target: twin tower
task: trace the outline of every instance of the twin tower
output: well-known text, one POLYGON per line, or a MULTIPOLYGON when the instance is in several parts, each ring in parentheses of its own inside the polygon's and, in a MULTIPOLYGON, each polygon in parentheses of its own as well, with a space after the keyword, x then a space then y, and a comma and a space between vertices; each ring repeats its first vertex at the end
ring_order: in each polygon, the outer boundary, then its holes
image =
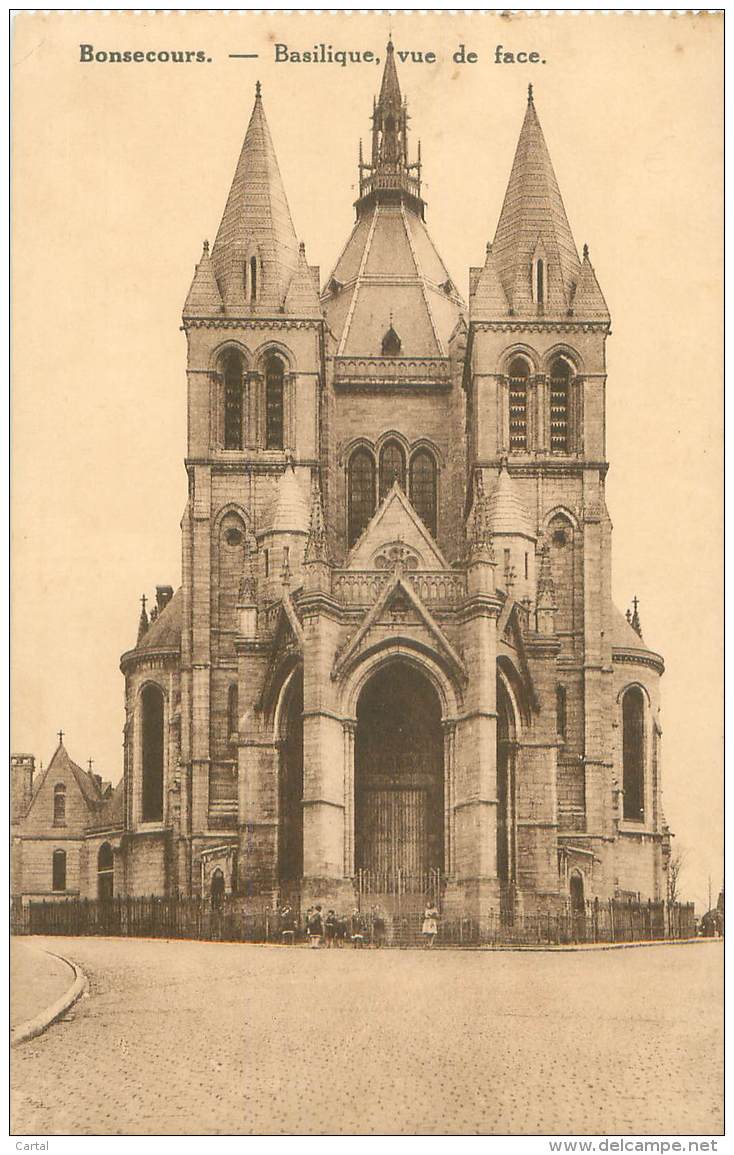
POLYGON ((206 893, 223 887, 257 906, 283 901, 346 906, 408 894, 438 899, 446 910, 501 917, 623 895, 663 897, 670 839, 661 810, 658 685, 664 663, 642 640, 638 614, 623 616, 611 601, 611 525, 605 502, 605 344, 611 320, 585 246, 579 257, 530 90, 499 223, 481 265, 470 270, 468 307, 426 230, 420 155, 409 150, 406 113, 390 42, 372 118, 371 149, 360 155, 355 225, 324 287, 296 236, 259 89, 215 242, 204 246, 182 313, 188 348, 188 499, 182 522, 182 586, 175 594, 161 586, 151 617, 143 610, 136 645, 122 657, 126 696, 124 835, 115 849, 115 890, 120 893, 206 893))

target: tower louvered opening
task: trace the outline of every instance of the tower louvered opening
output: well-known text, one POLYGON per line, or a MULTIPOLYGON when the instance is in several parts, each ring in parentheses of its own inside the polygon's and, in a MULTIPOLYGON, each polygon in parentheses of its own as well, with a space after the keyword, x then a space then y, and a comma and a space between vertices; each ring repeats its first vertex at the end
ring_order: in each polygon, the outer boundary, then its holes
POLYGON ((559 358, 552 364, 550 379, 550 441, 551 451, 564 453, 569 451, 569 424, 571 371, 567 362, 559 358))
POLYGON ((509 380, 509 422, 510 450, 515 451, 523 451, 527 449, 528 439, 528 382, 529 374, 527 363, 517 358, 510 367, 509 380))

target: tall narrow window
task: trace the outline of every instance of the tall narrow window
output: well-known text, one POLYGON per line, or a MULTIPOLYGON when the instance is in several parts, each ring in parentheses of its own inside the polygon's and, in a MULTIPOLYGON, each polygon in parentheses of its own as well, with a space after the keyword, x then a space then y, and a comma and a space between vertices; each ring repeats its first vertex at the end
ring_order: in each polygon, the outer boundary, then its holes
POLYGON ((437 472, 435 460, 430 452, 424 449, 419 449, 413 454, 410 464, 410 499, 416 511, 434 537, 437 532, 437 472))
POLYGON ((511 451, 519 452, 527 450, 528 432, 528 382, 529 372, 527 364, 523 359, 517 358, 510 364, 509 377, 509 434, 511 451))
POLYGON ((114 873, 113 852, 109 843, 105 842, 99 848, 97 863, 97 894, 99 899, 108 899, 113 897, 114 891, 114 873))
POLYGON ((244 363, 241 354, 235 350, 229 350, 226 355, 223 363, 224 383, 224 449, 234 449, 238 450, 242 448, 243 398, 243 375, 244 363))
POLYGON ((539 258, 536 262, 536 279, 535 290, 536 304, 542 306, 545 302, 545 266, 543 258, 539 258))
POLYGON ((142 721, 142 821, 161 821, 163 816, 163 783, 164 711, 163 694, 159 688, 151 684, 144 688, 141 697, 142 721))
POLYGON ((270 356, 267 360, 265 368, 266 432, 266 449, 282 449, 284 445, 284 364, 277 356, 270 356))
POLYGON ((66 888, 66 853, 63 849, 58 849, 53 852, 52 861, 52 887, 53 891, 64 891, 66 888))
POLYGON ((348 537, 350 546, 354 544, 372 517, 375 507, 375 464, 371 455, 366 449, 357 449, 350 458, 348 470, 348 537))
POLYGON ((53 811, 53 824, 56 826, 62 826, 66 824, 66 788, 64 784, 59 783, 54 788, 53 811))
POLYGON ((250 269, 249 287, 250 293, 250 303, 252 304, 256 303, 258 286, 257 281, 257 258, 252 256, 249 263, 250 269))
POLYGON ((229 687, 228 696, 228 708, 227 712, 228 720, 228 738, 236 737, 238 730, 238 687, 235 683, 229 687))
POLYGON ((556 688, 556 729, 558 737, 565 740, 567 736, 567 694, 565 686, 559 684, 556 688))
POLYGON ((569 451, 569 421, 570 399, 571 369, 567 362, 561 358, 557 358, 551 366, 550 383, 550 445, 553 452, 565 453, 569 451))
POLYGON ((380 452, 379 471, 379 497, 380 501, 386 496, 396 481, 403 490, 405 489, 405 458, 401 447, 396 441, 387 441, 380 452))
POLYGON ((633 821, 644 821, 644 698, 640 687, 631 687, 625 692, 622 700, 623 762, 624 818, 633 821))

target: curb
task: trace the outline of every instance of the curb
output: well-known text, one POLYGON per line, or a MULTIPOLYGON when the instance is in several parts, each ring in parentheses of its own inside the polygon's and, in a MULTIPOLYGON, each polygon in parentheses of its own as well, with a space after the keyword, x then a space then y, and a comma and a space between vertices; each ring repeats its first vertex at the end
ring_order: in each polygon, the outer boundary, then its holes
POLYGON ((11 1048, 41 1034, 76 1002, 87 989, 88 983, 86 976, 76 964, 67 958, 53 952, 45 951, 46 954, 59 959, 71 968, 75 976, 74 981, 65 993, 50 1006, 31 1019, 26 1021, 11 1029, 11 1048))

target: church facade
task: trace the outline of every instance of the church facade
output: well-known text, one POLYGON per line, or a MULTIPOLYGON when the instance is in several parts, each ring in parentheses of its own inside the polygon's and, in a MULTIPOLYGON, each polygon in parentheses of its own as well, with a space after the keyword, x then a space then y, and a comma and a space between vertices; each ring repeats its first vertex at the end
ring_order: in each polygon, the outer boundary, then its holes
POLYGON ((661 803, 659 696, 663 659, 644 645, 637 612, 621 614, 611 599, 612 529, 605 501, 605 346, 611 319, 585 245, 579 258, 531 93, 493 242, 471 274, 466 305, 426 227, 420 157, 409 155, 406 106, 389 44, 367 158, 361 152, 355 226, 324 286, 296 236, 259 89, 215 242, 205 245, 182 312, 188 350, 188 499, 182 521, 182 588, 159 587, 151 614, 143 606, 137 642, 121 659, 126 703, 124 810, 113 845, 115 893, 209 893, 215 882, 259 905, 282 901, 352 906, 362 893, 389 895, 400 889, 439 897, 445 910, 476 914, 542 910, 625 894, 664 898, 669 839, 661 803))

